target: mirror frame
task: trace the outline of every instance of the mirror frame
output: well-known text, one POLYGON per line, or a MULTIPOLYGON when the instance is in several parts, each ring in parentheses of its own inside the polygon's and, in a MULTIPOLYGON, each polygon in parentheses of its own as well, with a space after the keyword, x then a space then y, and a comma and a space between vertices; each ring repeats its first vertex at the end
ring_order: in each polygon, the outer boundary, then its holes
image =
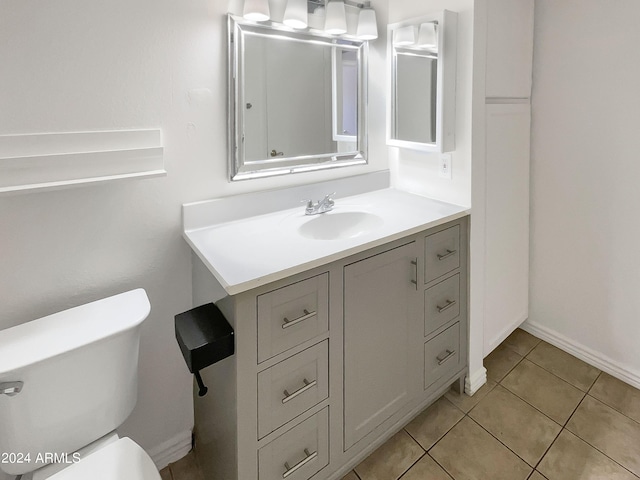
POLYGON ((368 43, 357 39, 331 36, 315 30, 303 31, 294 31, 286 26, 270 22, 256 23, 234 15, 228 14, 228 148, 229 160, 229 179, 233 181, 350 166, 367 164, 367 99, 368 43), (305 42, 329 46, 337 46, 341 48, 356 51, 358 60, 358 72, 357 143, 355 151, 345 152, 331 152, 320 154, 259 160, 246 162, 244 158, 244 144, 243 133, 244 111, 240 106, 244 105, 244 54, 245 35, 266 36, 291 41, 305 42))
POLYGON ((414 18, 388 25, 387 32, 387 145, 427 152, 441 153, 455 150, 456 75, 457 53, 456 43, 457 31, 457 13, 444 10, 437 13, 414 18), (437 56, 436 95, 436 134, 434 143, 424 143, 402 140, 393 137, 396 121, 395 102, 397 53, 393 43, 393 31, 399 28, 409 26, 416 26, 429 22, 437 22, 438 48, 437 56))

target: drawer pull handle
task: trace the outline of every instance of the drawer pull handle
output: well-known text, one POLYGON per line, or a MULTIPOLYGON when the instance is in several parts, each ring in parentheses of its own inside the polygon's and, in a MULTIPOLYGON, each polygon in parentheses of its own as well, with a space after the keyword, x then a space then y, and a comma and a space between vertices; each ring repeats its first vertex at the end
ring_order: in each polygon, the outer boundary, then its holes
POLYGON ((284 478, 288 477, 298 470, 317 457, 318 454, 317 451, 310 453, 308 449, 304 448, 305 458, 292 467, 290 467, 287 461, 284 465, 286 469, 282 476, 284 478))
POLYGON ((415 287, 417 291, 418 283, 417 279, 418 277, 418 266, 417 257, 415 260, 411 260, 410 264, 414 266, 414 269, 415 279, 411 279, 411 284, 412 282, 415 286, 415 287))
POLYGON ((443 307, 437 306, 436 307, 438 311, 438 313, 441 313, 447 310, 453 306, 457 303, 455 300, 446 300, 446 304, 443 307))
POLYGON ((306 378, 302 381, 304 382, 304 386, 294 392, 290 394, 287 390, 284 390, 284 397, 282 400, 283 405, 298 396, 317 385, 316 379, 311 382, 309 382, 306 378))
POLYGON ((284 320, 283 318, 284 322, 282 325, 282 328, 285 329, 295 325, 303 321, 313 317, 316 315, 316 311, 314 311, 310 312, 306 309, 303 310, 304 314, 303 315, 297 318, 292 320, 288 320, 285 316, 284 320))
POLYGON ((439 261, 441 261, 457 253, 457 250, 451 250, 447 249, 446 252, 448 253, 444 254, 437 254, 437 257, 439 261))
POLYGON ((454 350, 450 350, 448 349, 447 348, 446 353, 443 357, 439 356, 435 358, 438 360, 438 365, 441 365, 454 355, 457 352, 454 350))

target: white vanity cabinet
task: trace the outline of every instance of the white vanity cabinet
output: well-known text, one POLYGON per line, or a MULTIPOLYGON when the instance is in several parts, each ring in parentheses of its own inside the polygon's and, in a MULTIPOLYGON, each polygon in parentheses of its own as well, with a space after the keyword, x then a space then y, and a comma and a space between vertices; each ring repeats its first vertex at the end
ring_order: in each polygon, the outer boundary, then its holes
MULTIPOLYGON (((207 479, 242 480, 316 480, 339 479, 467 373, 467 284, 468 216, 400 238, 285 278, 224 298, 216 303, 235 329, 236 354, 200 372, 210 392, 204 397, 194 396, 196 453, 207 479)), ((194 303, 208 303, 221 288, 206 266, 194 255, 194 303)))

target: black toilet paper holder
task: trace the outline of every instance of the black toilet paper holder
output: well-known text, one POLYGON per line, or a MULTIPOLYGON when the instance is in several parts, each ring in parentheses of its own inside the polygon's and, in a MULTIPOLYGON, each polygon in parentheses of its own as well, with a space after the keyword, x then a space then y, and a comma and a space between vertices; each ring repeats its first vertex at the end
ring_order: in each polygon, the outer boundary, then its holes
POLYGON ((212 302, 175 315, 175 335, 189 371, 194 375, 199 388, 198 396, 205 396, 208 390, 204 383, 200 374, 201 370, 234 354, 234 331, 218 307, 212 302))

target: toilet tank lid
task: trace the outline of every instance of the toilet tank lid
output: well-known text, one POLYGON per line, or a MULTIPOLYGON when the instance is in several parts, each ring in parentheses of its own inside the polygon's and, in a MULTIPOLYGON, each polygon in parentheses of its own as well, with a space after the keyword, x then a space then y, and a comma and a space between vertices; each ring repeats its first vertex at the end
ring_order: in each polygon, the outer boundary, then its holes
POLYGON ((27 366, 115 335, 140 325, 150 312, 150 305, 145 289, 136 289, 66 310, 0 331, 0 375, 18 370, 27 366))

